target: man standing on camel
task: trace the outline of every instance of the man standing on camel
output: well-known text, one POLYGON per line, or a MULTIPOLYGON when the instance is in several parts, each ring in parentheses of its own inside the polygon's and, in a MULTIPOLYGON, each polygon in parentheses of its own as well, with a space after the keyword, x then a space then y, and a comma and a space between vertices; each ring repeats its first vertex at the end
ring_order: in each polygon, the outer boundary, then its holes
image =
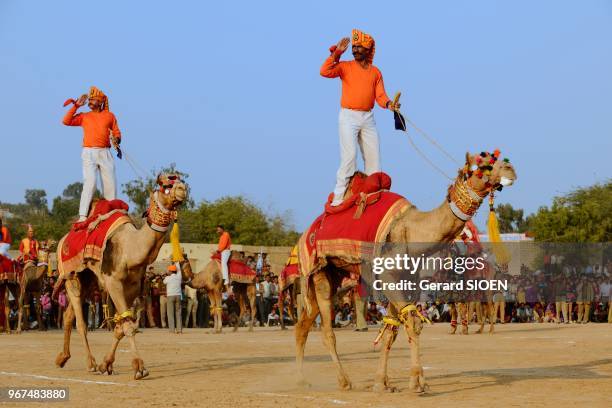
POLYGON ((219 224, 216 228, 216 232, 220 237, 217 250, 221 257, 221 267, 223 280, 224 285, 226 285, 228 294, 232 293, 231 282, 230 283, 228 263, 231 255, 231 238, 229 232, 226 231, 223 225, 219 224))
POLYGON ((117 149, 121 141, 121 134, 114 114, 109 111, 108 96, 92 85, 88 95, 83 95, 76 101, 70 99, 63 105, 74 104, 64 116, 63 124, 67 126, 81 126, 84 132, 82 153, 83 179, 83 187, 79 209, 79 222, 85 221, 88 215, 89 209, 96 187, 96 177, 99 172, 101 178, 104 198, 109 201, 116 199, 116 183, 114 161, 110 148, 112 139, 113 146, 117 149), (87 100, 90 112, 76 114, 77 109, 85 104, 87 100), (108 137, 112 133, 112 138, 108 137))
POLYGON ((342 84, 341 109, 339 117, 339 129, 341 162, 337 174, 337 178, 332 206, 337 206, 341 204, 349 179, 355 172, 357 168, 357 145, 359 145, 364 159, 365 171, 367 175, 380 171, 380 162, 379 139, 372 110, 375 101, 384 109, 388 109, 392 111, 399 109, 399 104, 395 105, 386 94, 382 75, 379 69, 372 64, 375 51, 375 42, 371 36, 355 29, 352 32, 352 47, 353 61, 340 61, 340 57, 346 50, 350 42, 350 38, 343 38, 334 46, 330 47, 331 55, 325 60, 319 72, 323 77, 332 78, 340 77, 342 84))

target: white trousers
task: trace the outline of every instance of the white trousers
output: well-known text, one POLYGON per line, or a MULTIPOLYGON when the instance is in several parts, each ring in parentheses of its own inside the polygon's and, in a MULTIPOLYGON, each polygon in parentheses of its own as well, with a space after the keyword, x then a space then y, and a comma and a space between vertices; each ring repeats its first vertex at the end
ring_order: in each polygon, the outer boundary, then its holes
POLYGON ((102 183, 102 187, 103 195, 106 200, 114 200, 116 197, 116 185, 114 161, 110 148, 92 148, 84 147, 81 155, 83 171, 83 188, 81 196, 79 211, 79 216, 87 216, 92 199, 96 188, 96 179, 99 172, 102 183))
POLYGON ((229 283, 228 262, 229 259, 231 254, 231 250, 227 249, 221 252, 221 258, 222 274, 225 284, 229 283))
POLYGON ((337 172, 337 176, 336 185, 334 191, 334 206, 341 202, 349 180, 357 169, 357 145, 360 149, 364 160, 365 173, 368 175, 380 171, 380 161, 379 138, 377 131, 373 113, 372 111, 359 111, 342 108, 339 115, 340 166, 337 172))

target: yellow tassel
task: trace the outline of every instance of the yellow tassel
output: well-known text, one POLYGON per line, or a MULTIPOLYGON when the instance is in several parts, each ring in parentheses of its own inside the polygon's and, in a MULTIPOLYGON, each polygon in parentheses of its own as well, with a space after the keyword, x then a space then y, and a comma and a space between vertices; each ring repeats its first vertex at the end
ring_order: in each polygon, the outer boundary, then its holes
POLYGON ((53 275, 53 273, 51 265, 51 259, 48 259, 47 262, 47 275, 48 277, 52 277, 53 275))
POLYGON ((492 244, 492 249, 495 256, 496 263, 499 265, 506 265, 510 262, 511 256, 501 239, 498 222, 494 209, 491 209, 489 214, 488 225, 488 231, 489 239, 492 244))
POLYGON ((170 235, 170 240, 172 248, 172 262, 179 262, 184 261, 183 254, 180 245, 179 236, 180 238, 180 232, 178 222, 175 221, 170 235))

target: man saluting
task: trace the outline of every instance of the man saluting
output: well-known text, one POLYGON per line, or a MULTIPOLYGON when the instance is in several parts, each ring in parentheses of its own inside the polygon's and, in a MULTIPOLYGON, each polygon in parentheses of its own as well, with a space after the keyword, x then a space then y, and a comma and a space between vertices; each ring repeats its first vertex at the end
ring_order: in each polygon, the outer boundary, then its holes
POLYGON ((341 162, 337 174, 337 178, 332 206, 340 205, 348 182, 357 168, 357 145, 361 148, 367 175, 380 171, 379 139, 374 118, 372 111, 375 100, 383 109, 397 110, 400 106, 395 106, 386 93, 382 76, 380 70, 372 64, 375 51, 375 42, 371 36, 355 29, 352 32, 352 52, 354 61, 340 61, 340 57, 346 50, 350 42, 350 38, 344 38, 335 46, 330 47, 331 54, 325 61, 320 70, 321 75, 328 78, 340 77, 342 84, 341 109, 339 117, 339 129, 341 162))
POLYGON ((73 104, 63 119, 63 124, 69 126, 81 126, 84 132, 82 153, 83 179, 83 187, 79 209, 79 222, 86 220, 89 211, 89 207, 96 187, 96 176, 99 171, 102 182, 103 195, 106 200, 114 200, 116 196, 116 185, 114 161, 110 148, 111 142, 110 134, 112 134, 112 143, 117 148, 121 141, 121 134, 114 114, 109 111, 109 105, 107 96, 97 88, 92 86, 88 95, 83 95, 76 101, 69 99, 64 105, 73 104), (91 112, 76 113, 77 109, 87 101, 91 112))

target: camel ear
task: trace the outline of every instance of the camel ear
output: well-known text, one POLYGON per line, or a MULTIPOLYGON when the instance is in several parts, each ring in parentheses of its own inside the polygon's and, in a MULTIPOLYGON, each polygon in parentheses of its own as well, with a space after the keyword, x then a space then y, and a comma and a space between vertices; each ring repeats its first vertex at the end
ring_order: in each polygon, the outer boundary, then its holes
POLYGON ((471 166, 472 162, 472 158, 469 152, 466 152, 465 158, 466 162, 466 164, 468 167, 469 168, 471 166))
POLYGON ((157 185, 161 185, 162 183, 161 178, 162 174, 160 173, 159 172, 157 176, 156 183, 157 185))

